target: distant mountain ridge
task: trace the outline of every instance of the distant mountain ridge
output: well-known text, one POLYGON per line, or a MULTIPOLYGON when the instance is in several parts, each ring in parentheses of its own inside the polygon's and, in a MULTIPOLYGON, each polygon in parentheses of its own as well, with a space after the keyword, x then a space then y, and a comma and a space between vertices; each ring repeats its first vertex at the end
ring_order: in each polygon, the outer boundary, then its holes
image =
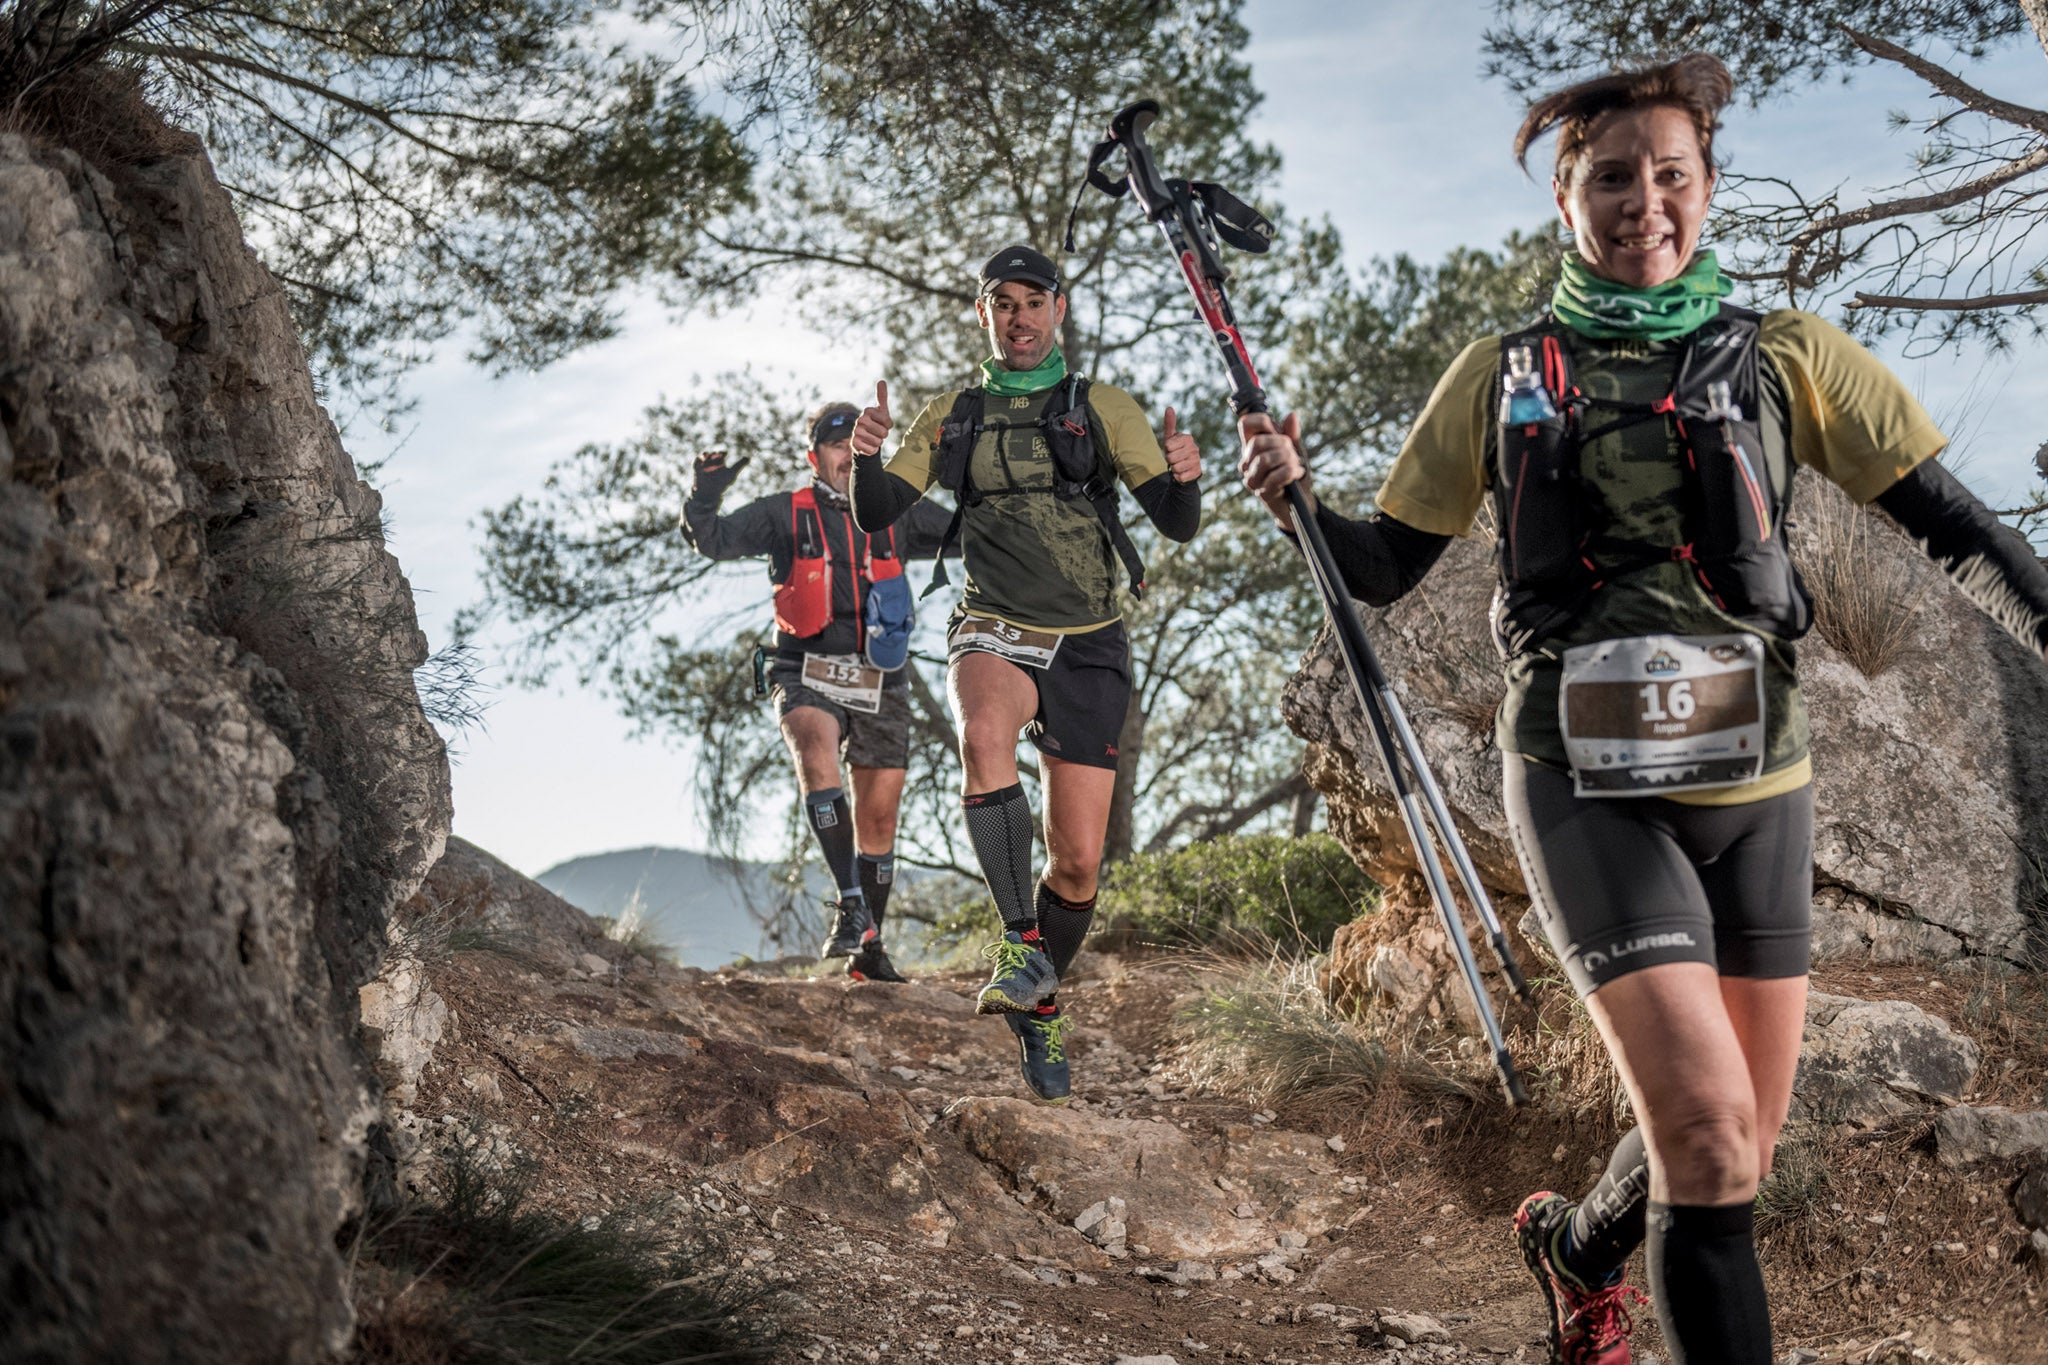
MULTIPOLYGON (((781 898, 781 865, 741 863, 737 879, 726 861, 690 849, 644 847, 576 857, 541 872, 535 881, 586 912, 619 921, 636 912, 650 937, 675 949, 683 965, 714 969, 741 957, 761 957, 801 948, 793 944, 780 950, 764 942, 762 923, 751 912, 769 910, 781 898)), ((814 874, 807 874, 806 894, 813 904, 829 891, 814 874)))

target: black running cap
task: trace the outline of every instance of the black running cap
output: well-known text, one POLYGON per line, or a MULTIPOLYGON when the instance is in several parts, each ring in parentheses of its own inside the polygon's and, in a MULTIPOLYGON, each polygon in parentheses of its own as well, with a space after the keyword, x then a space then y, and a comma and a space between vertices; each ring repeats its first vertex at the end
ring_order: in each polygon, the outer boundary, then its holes
POLYGON ((1005 247, 993 255, 982 268, 979 277, 979 295, 986 295, 1003 282, 1015 281, 1027 283, 1056 294, 1060 287, 1057 269, 1048 257, 1026 245, 1016 244, 1005 247))
POLYGON ((817 450, 831 442, 849 440, 860 410, 849 405, 839 405, 830 408, 819 417, 811 431, 810 449, 817 450))

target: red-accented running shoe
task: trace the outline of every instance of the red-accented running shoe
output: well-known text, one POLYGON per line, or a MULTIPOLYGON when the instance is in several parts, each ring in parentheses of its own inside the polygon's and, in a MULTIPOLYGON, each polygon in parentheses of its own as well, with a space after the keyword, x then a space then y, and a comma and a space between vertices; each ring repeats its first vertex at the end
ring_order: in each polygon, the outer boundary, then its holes
POLYGON ((1550 1365, 1629 1365, 1632 1360, 1628 1339, 1632 1326, 1630 1307, 1650 1302, 1640 1291, 1620 1280, 1606 1287, 1588 1289, 1556 1269, 1551 1260, 1552 1234, 1574 1210, 1573 1201, 1553 1192, 1541 1191, 1526 1198, 1513 1218, 1516 1240, 1524 1260, 1542 1290, 1550 1311, 1546 1336, 1550 1365))

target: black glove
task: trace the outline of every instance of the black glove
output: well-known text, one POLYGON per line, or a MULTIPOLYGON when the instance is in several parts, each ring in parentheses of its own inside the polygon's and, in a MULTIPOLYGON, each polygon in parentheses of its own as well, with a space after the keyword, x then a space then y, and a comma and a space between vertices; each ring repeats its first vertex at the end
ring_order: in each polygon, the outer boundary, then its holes
POLYGON ((751 460, 752 456, 744 456, 728 465, 724 451, 714 451, 701 454, 694 464, 695 473, 690 500, 706 507, 716 508, 728 489, 751 460))

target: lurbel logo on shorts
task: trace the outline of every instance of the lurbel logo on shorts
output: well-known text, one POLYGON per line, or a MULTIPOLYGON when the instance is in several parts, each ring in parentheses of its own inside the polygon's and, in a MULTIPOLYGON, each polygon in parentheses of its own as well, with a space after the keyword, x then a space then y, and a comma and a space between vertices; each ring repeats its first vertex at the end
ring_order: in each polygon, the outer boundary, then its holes
POLYGON ((1689 932, 1678 931, 1643 936, 1609 944, 1607 951, 1592 949, 1581 954, 1582 966, 1589 972, 1597 972, 1611 961, 1649 949, 1672 947, 1697 947, 1696 941, 1689 932))
POLYGON ((1105 756, 1114 758, 1118 756, 1118 750, 1116 745, 1112 743, 1105 743, 1105 756))
POLYGON ((1681 666, 1678 660, 1665 651, 1661 650, 1646 661, 1644 666, 1646 673, 1652 676, 1661 676, 1679 671, 1681 666))

